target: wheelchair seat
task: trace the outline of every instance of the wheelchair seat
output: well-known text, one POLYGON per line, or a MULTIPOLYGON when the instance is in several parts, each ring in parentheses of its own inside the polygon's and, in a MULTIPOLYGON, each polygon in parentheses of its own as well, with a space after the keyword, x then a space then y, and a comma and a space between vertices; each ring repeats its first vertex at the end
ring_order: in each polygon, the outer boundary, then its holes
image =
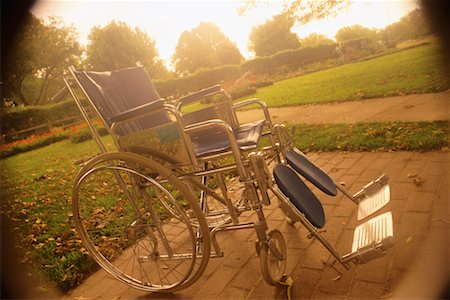
MULTIPOLYGON (((210 128, 191 134, 191 138, 196 156, 200 157, 201 156, 210 155, 222 152, 228 150, 230 146, 226 133, 217 128, 210 128)), ((264 124, 264 120, 252 123, 245 124, 233 130, 238 145, 241 150, 248 150, 256 147, 261 136, 264 124)))

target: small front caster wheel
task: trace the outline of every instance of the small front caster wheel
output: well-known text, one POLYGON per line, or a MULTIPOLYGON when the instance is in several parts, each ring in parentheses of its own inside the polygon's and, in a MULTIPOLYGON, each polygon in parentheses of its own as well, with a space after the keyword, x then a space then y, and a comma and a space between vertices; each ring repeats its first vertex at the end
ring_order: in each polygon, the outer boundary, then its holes
POLYGON ((286 265, 286 245, 283 237, 280 231, 276 230, 271 230, 268 234, 266 242, 261 245, 260 254, 260 264, 263 277, 266 282, 271 285, 277 285, 280 281, 285 273, 286 265))

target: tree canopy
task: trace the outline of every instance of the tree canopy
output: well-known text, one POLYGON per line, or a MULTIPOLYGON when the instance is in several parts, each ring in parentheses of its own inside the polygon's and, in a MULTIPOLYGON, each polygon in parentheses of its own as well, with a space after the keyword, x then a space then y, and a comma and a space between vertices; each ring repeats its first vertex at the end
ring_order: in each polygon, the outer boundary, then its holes
POLYGON ((417 8, 401 18, 399 21, 392 24, 386 27, 383 31, 383 40, 388 43, 394 43, 405 40, 421 37, 433 33, 433 31, 427 19, 424 15, 422 9, 417 8))
POLYGON ((243 57, 235 44, 228 39, 220 30, 217 26, 212 23, 201 22, 197 27, 190 31, 185 31, 181 34, 172 59, 172 63, 177 73, 182 75, 191 74, 202 68, 211 68, 226 65, 240 64, 243 60, 243 57))
POLYGON ((329 39, 326 35, 322 34, 315 33, 311 33, 311 34, 300 40, 302 48, 303 47, 316 47, 322 45, 330 45, 335 43, 333 40, 329 39))
POLYGON ((363 38, 367 38, 371 40, 376 40, 377 36, 377 31, 373 29, 368 28, 358 24, 358 25, 347 26, 342 28, 338 30, 335 36, 337 42, 342 42, 363 38))
MULTIPOLYGON (((334 16, 340 11, 346 8, 350 4, 350 0, 282 0, 284 7, 282 14, 286 14, 296 22, 301 25, 316 20, 322 19, 329 16, 334 16)), ((246 0, 239 11, 241 14, 245 14, 248 10, 257 5, 265 0, 246 0)))
POLYGON ((123 22, 112 21, 107 25, 103 27, 97 26, 92 28, 89 37, 89 43, 87 47, 86 58, 85 62, 89 68, 100 71, 107 70, 118 69, 135 65, 138 61, 142 63, 152 77, 157 78, 164 78, 168 73, 158 53, 155 41, 144 32, 138 28, 133 29, 123 22))
POLYGON ((254 27, 251 31, 249 38, 249 50, 253 51, 256 56, 269 56, 283 50, 300 48, 300 43, 297 35, 291 32, 291 29, 294 24, 294 19, 286 13, 278 15, 275 15, 272 19, 261 25, 254 27))
POLYGON ((11 100, 17 101, 24 105, 35 105, 45 102, 56 89, 55 84, 61 84, 61 79, 64 69, 68 64, 77 63, 81 54, 81 47, 77 40, 77 33, 73 27, 65 26, 60 19, 52 18, 48 24, 28 13, 25 23, 19 30, 10 54, 8 58, 4 63, 2 101, 11 100))

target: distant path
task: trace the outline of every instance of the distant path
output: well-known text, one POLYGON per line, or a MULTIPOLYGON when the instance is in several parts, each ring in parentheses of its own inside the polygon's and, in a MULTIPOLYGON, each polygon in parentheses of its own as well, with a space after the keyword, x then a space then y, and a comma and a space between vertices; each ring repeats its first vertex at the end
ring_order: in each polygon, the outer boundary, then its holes
MULTIPOLYGON (((269 109, 273 122, 278 123, 286 122, 291 123, 309 123, 313 124, 322 123, 351 123, 381 121, 420 121, 449 120, 450 90, 440 93, 418 94, 381 98, 347 102, 309 105, 304 105, 276 108, 269 109)), ((260 115, 262 115, 261 110, 256 110, 242 111, 238 112, 238 117, 241 122, 250 122, 255 120, 260 115)))

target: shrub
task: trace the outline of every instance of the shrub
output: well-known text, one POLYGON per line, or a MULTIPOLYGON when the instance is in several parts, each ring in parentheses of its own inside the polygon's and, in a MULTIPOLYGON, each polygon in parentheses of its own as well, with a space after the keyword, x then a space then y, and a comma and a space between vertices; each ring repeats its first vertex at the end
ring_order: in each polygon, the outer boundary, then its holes
POLYGON ((260 57, 244 62, 241 66, 242 72, 250 71, 256 74, 273 74, 281 67, 291 70, 293 70, 308 64, 336 57, 337 53, 336 51, 337 45, 333 44, 331 45, 323 45, 316 47, 282 51, 268 57, 260 57))
POLYGON ((257 90, 256 87, 251 86, 249 85, 250 86, 245 86, 237 87, 233 89, 230 91, 232 99, 234 100, 247 96, 255 94, 257 90))
MULTIPOLYGON (((76 131, 69 136, 69 140, 73 143, 80 143, 89 140, 93 138, 90 129, 86 127, 76 131)), ((96 128, 98 132, 101 136, 107 135, 108 133, 107 129, 103 127, 98 128, 98 126, 96 126, 96 128)))
POLYGON ((177 97, 191 93, 210 86, 239 78, 242 74, 239 65, 229 65, 221 67, 207 70, 198 71, 192 75, 180 78, 163 81, 155 81, 154 83, 161 97, 165 98, 170 96, 177 97))
POLYGON ((4 158, 20 153, 30 151, 63 140, 68 138, 64 132, 60 132, 58 133, 49 133, 39 136, 32 137, 14 144, 10 145, 5 145, 0 148, 0 158, 4 158))

